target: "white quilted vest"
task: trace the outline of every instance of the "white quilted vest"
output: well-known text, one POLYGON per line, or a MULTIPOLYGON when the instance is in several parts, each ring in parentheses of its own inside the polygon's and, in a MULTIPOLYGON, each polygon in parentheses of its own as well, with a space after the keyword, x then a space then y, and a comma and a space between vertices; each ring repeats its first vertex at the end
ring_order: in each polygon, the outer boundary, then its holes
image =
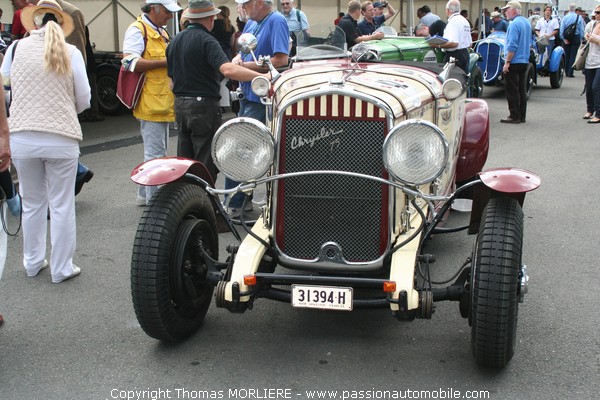
MULTIPOLYGON (((29 131, 47 132, 68 137, 81 141, 83 136, 76 112, 73 75, 59 75, 52 72, 45 72, 43 66, 44 44, 43 30, 41 35, 34 31, 30 37, 20 40, 15 51, 10 74, 10 78, 12 94, 9 123, 10 132, 29 131)), ((72 50, 68 44, 69 55, 72 50)))

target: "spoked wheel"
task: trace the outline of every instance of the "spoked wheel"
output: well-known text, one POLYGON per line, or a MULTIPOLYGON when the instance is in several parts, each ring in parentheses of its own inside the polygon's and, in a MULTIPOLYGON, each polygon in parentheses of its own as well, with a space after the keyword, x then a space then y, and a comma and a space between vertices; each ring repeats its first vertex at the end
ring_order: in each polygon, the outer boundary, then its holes
POLYGON ((210 305, 214 289, 207 281, 208 267, 203 256, 204 252, 214 259, 218 259, 218 237, 214 212, 207 194, 199 186, 181 182, 164 185, 154 196, 144 212, 137 230, 133 248, 131 272, 131 286, 134 309, 138 320, 143 330, 150 336, 160 340, 174 342, 183 339, 196 331, 200 326, 210 305))
POLYGON ((564 57, 561 57, 561 59, 558 70, 554 72, 550 72, 550 83, 552 88, 560 88, 562 84, 564 75, 565 66, 565 62, 564 57))
POLYGON ((527 99, 529 99, 531 95, 534 84, 534 74, 535 74, 533 65, 530 62, 527 67, 526 74, 526 89, 527 99))
POLYGON ((475 245, 471 270, 471 305, 470 322, 472 326, 472 352, 478 364, 484 366, 502 368, 512 359, 515 345, 520 283, 519 276, 522 258, 523 218, 522 209, 516 200, 508 197, 491 198, 483 213, 480 229, 475 245))
POLYGON ((118 70, 114 71, 110 70, 103 70, 98 72, 96 79, 97 87, 97 91, 98 105, 103 114, 110 115, 117 115, 123 110, 123 105, 117 96, 117 92, 118 70))

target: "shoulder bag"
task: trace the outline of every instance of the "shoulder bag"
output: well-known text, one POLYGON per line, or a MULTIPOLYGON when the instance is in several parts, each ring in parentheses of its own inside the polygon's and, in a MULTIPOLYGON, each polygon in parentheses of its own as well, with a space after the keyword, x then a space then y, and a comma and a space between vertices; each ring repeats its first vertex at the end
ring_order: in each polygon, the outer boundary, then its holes
POLYGON ((582 43, 579 48, 576 55, 574 64, 572 66, 574 70, 579 71, 583 70, 585 68, 585 64, 586 60, 589 50, 589 42, 586 43, 582 43))
MULTIPOLYGON (((139 101, 146 78, 144 72, 138 72, 130 71, 121 66, 119 73, 117 85, 117 96, 122 103, 129 109, 134 109, 139 101)), ((143 34, 144 40, 144 49, 146 48, 147 36, 146 28, 143 22, 141 24, 144 30, 143 34)))

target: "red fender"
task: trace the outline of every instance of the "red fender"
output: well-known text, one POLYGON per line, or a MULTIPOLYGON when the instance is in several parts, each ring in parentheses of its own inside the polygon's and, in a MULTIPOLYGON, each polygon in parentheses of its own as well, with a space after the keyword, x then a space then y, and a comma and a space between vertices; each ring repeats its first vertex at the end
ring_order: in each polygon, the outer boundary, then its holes
POLYGON ((541 184, 541 180, 539 176, 529 171, 516 168, 498 168, 485 171, 480 173, 480 179, 486 186, 495 191, 505 193, 525 193, 537 189, 541 184))
POLYGON ((458 158, 456 173, 456 182, 463 182, 475 177, 482 169, 487 159, 489 144, 489 109, 486 101, 481 99, 467 99, 461 145, 458 158))
POLYGON ((540 177, 530 171, 514 168, 498 168, 485 171, 480 173, 479 177, 483 185, 478 185, 474 186, 473 202, 472 206, 470 224, 468 233, 473 234, 478 232, 484 207, 492 196, 494 192, 502 193, 506 196, 514 198, 523 206, 525 198, 527 192, 535 190, 541 185, 541 181, 540 177))
POLYGON ((214 182, 206 167, 198 161, 180 157, 164 157, 151 160, 143 163, 135 167, 131 174, 131 180, 138 184, 146 186, 152 186, 161 185, 178 180, 188 172, 202 179, 208 183, 213 187, 215 186, 214 182))

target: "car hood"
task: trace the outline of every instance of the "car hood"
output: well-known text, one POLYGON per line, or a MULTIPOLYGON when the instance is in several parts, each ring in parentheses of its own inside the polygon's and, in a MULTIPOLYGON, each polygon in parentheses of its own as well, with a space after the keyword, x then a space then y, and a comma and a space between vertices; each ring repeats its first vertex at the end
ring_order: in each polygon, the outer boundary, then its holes
POLYGON ((326 93, 343 91, 350 93, 355 92, 372 97, 377 101, 385 104, 393 111, 394 117, 398 117, 435 100, 441 93, 442 83, 438 78, 439 67, 433 66, 425 70, 422 63, 411 65, 407 63, 372 63, 358 64, 345 60, 319 60, 294 64, 293 68, 283 73, 275 83, 275 98, 278 103, 294 102, 296 97, 317 96, 319 92, 326 93))

